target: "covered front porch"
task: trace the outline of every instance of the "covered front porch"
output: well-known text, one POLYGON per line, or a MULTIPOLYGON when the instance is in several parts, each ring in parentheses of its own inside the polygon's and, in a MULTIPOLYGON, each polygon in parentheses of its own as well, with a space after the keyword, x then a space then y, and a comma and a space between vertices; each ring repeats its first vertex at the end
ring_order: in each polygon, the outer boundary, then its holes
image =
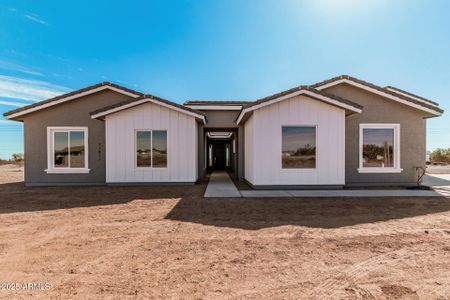
POLYGON ((232 178, 239 179, 244 179, 244 154, 244 146, 243 131, 238 128, 201 128, 199 135, 199 178, 204 178, 205 176, 214 172, 224 172, 229 174, 232 178))

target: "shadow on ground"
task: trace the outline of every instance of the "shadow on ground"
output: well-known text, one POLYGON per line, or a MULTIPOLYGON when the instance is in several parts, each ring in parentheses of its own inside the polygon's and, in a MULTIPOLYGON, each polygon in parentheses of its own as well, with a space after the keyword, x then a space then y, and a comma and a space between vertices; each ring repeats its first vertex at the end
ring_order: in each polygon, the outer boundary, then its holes
POLYGON ((316 198, 312 199, 296 198, 264 199, 251 199, 247 198, 233 199, 186 199, 182 198, 166 217, 166 219, 216 226, 254 230, 285 225, 293 225, 320 228, 335 228, 359 224, 370 223, 450 211, 450 199, 444 198, 396 198, 316 198))
POLYGON ((136 200, 144 200, 187 199, 194 197, 201 197, 207 185, 203 183, 192 186, 108 186, 74 187, 25 187, 24 182, 8 183, 0 184, 0 214, 21 212, 44 211, 49 210, 108 205, 123 204, 136 200))
POLYGON ((333 228, 405 218, 450 211, 450 199, 434 197, 430 198, 312 198, 266 198, 262 199, 248 198, 202 198, 207 184, 203 182, 193 186, 144 186, 112 187, 103 186, 99 187, 40 187, 28 188, 22 183, 10 183, 0 184, 0 214, 39 211, 120 204, 124 204, 134 200, 155 201, 164 201, 168 199, 177 199, 176 204, 168 209, 165 219, 214 226, 254 230, 285 225, 293 225, 320 228, 333 228))

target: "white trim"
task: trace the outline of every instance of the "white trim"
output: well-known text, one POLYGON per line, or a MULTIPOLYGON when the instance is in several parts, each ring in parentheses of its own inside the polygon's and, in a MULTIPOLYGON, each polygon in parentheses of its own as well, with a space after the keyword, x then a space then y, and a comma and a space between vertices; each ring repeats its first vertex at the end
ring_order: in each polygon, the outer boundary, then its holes
POLYGON ((401 168, 363 168, 358 168, 358 173, 400 173, 404 170, 401 168))
POLYGON ((415 100, 429 105, 434 107, 438 108, 439 106, 435 104, 422 99, 411 95, 400 91, 394 88, 387 87, 386 89, 390 91, 404 96, 415 100))
POLYGON ((12 119, 22 115, 30 113, 39 110, 43 109, 59 104, 72 100, 85 96, 101 91, 107 89, 135 98, 139 97, 141 95, 137 94, 131 93, 115 87, 107 85, 104 85, 97 88, 86 91, 69 96, 47 103, 34 107, 24 110, 8 116, 6 116, 6 119, 12 119))
POLYGON ((359 173, 399 173, 404 170, 400 167, 401 158, 400 145, 400 124, 380 123, 370 123, 364 124, 359 124, 359 168, 357 169, 359 173), (394 167, 385 167, 387 168, 379 167, 363 167, 363 129, 394 129, 394 150, 393 148, 394 156, 394 167))
POLYGON ((316 87, 316 89, 321 90, 325 89, 329 87, 337 85, 342 83, 346 83, 362 89, 373 93, 387 98, 420 110, 430 113, 434 115, 439 116, 443 114, 441 113, 436 111, 408 101, 392 95, 378 90, 348 79, 338 79, 338 80, 327 83, 318 87, 316 87))
POLYGON ((206 124, 206 120, 204 116, 199 114, 194 113, 163 102, 150 98, 145 98, 138 101, 136 101, 117 107, 108 110, 103 112, 101 112, 91 116, 92 119, 94 119, 108 115, 129 108, 148 102, 149 102, 160 105, 167 108, 186 114, 190 116, 201 119, 203 122, 203 124, 206 124))
POLYGON ((200 105, 191 104, 187 105, 183 105, 185 106, 192 109, 203 110, 233 110, 238 111, 242 109, 242 105, 200 105))
POLYGON ((90 169, 82 168, 58 168, 54 169, 45 169, 44 171, 48 174, 86 174, 90 173, 90 169))
MULTIPOLYGON (((47 127, 47 167, 44 171, 49 174, 85 174, 91 172, 88 166, 89 160, 88 133, 88 127, 47 127), (85 153, 84 168, 69 168, 71 167, 59 168, 54 166, 54 133, 59 132, 68 132, 68 148, 70 152, 70 132, 73 131, 80 131, 84 132, 84 143, 85 153)), ((69 162, 70 160, 70 153, 69 154, 69 162)))
POLYGON ((357 113, 361 113, 363 111, 360 109, 352 106, 333 99, 307 90, 299 90, 289 94, 270 100, 248 108, 243 109, 239 115, 236 123, 239 125, 242 120, 243 116, 247 113, 266 106, 300 95, 306 95, 323 101, 330 104, 346 109, 350 110, 357 113))

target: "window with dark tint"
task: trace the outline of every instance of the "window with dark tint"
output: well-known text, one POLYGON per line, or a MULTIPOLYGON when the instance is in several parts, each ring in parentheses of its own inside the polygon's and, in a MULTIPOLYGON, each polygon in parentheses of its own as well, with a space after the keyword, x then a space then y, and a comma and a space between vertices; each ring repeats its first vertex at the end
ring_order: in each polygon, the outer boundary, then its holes
POLYGON ((282 168, 287 169, 291 169, 316 168, 316 126, 286 126, 282 128, 282 168))
POLYGON ((363 167, 368 168, 373 167, 380 168, 390 168, 394 167, 394 128, 363 128, 363 167))
POLYGON ((151 131, 137 131, 136 134, 136 152, 137 157, 136 161, 137 167, 151 167, 151 131))
POLYGON ((85 166, 85 147, 84 143, 85 139, 85 135, 84 132, 78 131, 71 131, 70 134, 70 167, 73 168, 84 168, 85 166))
POLYGON ((55 132, 54 135, 54 164, 55 168, 65 168, 69 167, 69 157, 68 152, 69 154, 68 136, 69 132, 55 132))
POLYGON ((167 167, 167 132, 165 131, 153 131, 152 133, 153 151, 152 150, 153 166, 155 168, 163 168, 167 167))
POLYGON ((54 135, 54 168, 85 168, 85 133, 82 131, 57 131, 53 133, 54 135))

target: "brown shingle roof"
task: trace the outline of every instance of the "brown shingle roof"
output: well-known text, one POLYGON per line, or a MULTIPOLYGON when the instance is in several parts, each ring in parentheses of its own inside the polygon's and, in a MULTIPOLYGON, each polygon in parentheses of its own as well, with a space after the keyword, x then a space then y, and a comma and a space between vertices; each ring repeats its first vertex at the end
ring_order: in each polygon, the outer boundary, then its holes
POLYGON ((297 91, 306 90, 314 93, 320 95, 327 97, 342 103, 353 107, 358 109, 362 109, 364 107, 363 106, 335 95, 331 94, 312 88, 308 86, 302 85, 273 95, 266 97, 260 99, 253 102, 246 106, 246 108, 251 107, 283 96, 288 95, 297 91))
POLYGON ((142 93, 123 87, 110 82, 104 82, 84 88, 74 91, 58 96, 42 101, 29 105, 13 110, 7 112, 2 115, 7 116, 14 114, 33 108, 41 106, 58 100, 78 94, 104 86, 110 86, 124 91, 130 93, 138 95, 143 95, 142 93))
POLYGON ((98 109, 90 113, 91 116, 116 108, 119 108, 126 105, 145 99, 153 99, 158 101, 181 109, 187 111, 194 113, 199 115, 206 116, 206 114, 197 110, 192 109, 187 107, 173 102, 159 97, 148 94, 143 94, 142 96, 124 101, 111 105, 98 109))
POLYGON ((429 104, 419 101, 413 99, 394 92, 387 89, 365 81, 346 75, 341 75, 312 85, 309 87, 316 88, 338 80, 344 79, 358 83, 377 90, 379 91, 401 99, 415 104, 432 110, 441 113, 445 112, 442 109, 431 104, 429 104))
MULTIPOLYGON (((359 110, 363 110, 363 106, 335 95, 331 94, 306 86, 302 85, 270 96, 262 98, 251 103, 244 107, 244 108, 237 117, 236 120, 237 122, 241 116, 241 114, 244 119, 246 113, 244 109, 247 109, 257 105, 263 103, 294 93, 298 91, 302 91, 303 90, 311 92, 317 95, 320 95, 326 97, 355 108, 359 110)), ((317 100, 324 101, 318 97, 317 100)), ((308 97, 315 97, 308 94, 308 97)), ((334 105, 329 103, 327 104, 334 105)))
POLYGON ((422 97, 409 92, 403 90, 392 86, 386 86, 385 89, 391 89, 410 96, 418 98, 422 100, 430 103, 434 105, 439 106, 439 104, 438 103, 428 99, 422 97))

